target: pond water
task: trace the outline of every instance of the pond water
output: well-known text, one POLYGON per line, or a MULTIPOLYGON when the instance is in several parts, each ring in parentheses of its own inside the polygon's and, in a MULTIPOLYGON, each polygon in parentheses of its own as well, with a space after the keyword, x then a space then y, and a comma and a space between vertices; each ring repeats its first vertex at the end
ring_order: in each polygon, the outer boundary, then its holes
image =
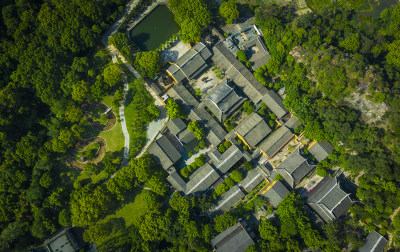
POLYGON ((163 43, 170 39, 172 35, 179 31, 179 26, 175 23, 173 14, 166 5, 159 5, 150 13, 139 23, 130 31, 130 37, 133 43, 139 47, 143 51, 155 50, 163 43))
POLYGON ((368 16, 373 17, 379 17, 381 12, 385 9, 391 7, 392 7, 399 3, 399 0, 364 0, 364 5, 358 10, 359 16, 364 17, 368 16))

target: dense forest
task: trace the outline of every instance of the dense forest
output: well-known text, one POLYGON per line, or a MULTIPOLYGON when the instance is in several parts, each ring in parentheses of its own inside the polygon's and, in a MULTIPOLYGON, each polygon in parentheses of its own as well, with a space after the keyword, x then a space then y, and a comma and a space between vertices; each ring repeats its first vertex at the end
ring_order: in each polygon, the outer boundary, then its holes
POLYGON ((86 125, 82 119, 83 113, 81 105, 84 100, 96 101, 105 94, 116 90, 121 80, 119 72, 115 70, 115 66, 108 64, 109 53, 99 47, 99 39, 101 35, 124 10, 124 0, 93 1, 23 1, 2 1, 2 18, 0 24, 1 39, 0 44, 1 65, 0 94, 0 111, 1 115, 0 130, 0 205, 0 226, 1 232, 0 241, 1 251, 10 251, 10 247, 21 249, 38 242, 58 229, 58 217, 63 224, 68 219, 69 207, 64 203, 69 201, 69 195, 72 189, 64 163, 66 151, 76 142, 86 125))
MULTIPOLYGON (((122 86, 121 67, 110 62, 110 55, 100 42, 101 36, 122 13, 126 2, 122 0, 57 0, 18 0, 1 2, 0 38, 0 251, 22 251, 39 246, 43 240, 63 226, 68 227, 72 225, 85 228, 83 240, 97 243, 101 252, 111 248, 127 251, 209 251, 211 238, 236 222, 240 218, 248 218, 252 212, 267 204, 259 197, 219 216, 208 215, 213 197, 184 197, 176 193, 168 199, 169 188, 165 180, 166 175, 149 154, 133 159, 117 173, 122 161, 120 152, 107 152, 101 166, 89 165, 84 173, 95 175, 103 172, 107 180, 78 179, 65 163, 71 148, 85 133, 88 126, 82 108, 83 104, 100 101, 104 96, 112 95, 115 105, 122 99, 122 86), (132 198, 141 199, 142 204, 137 210, 137 218, 128 224, 114 212, 122 206, 128 205, 132 198)), ((376 230, 383 234, 394 234, 395 245, 399 246, 400 214, 390 220, 392 214, 400 205, 400 194, 397 189, 400 185, 400 5, 383 11, 379 18, 365 18, 358 20, 353 2, 338 1, 342 4, 318 6, 320 12, 297 16, 293 5, 283 6, 275 4, 237 4, 231 0, 223 2, 219 10, 212 9, 207 1, 170 0, 170 6, 182 31, 182 40, 188 42, 199 41, 205 28, 215 21, 234 22, 244 10, 254 12, 256 23, 264 32, 264 38, 272 59, 264 66, 255 71, 254 76, 269 88, 284 86, 288 93, 283 103, 304 123, 306 137, 320 141, 327 140, 335 145, 335 152, 317 166, 320 174, 329 173, 333 167, 341 166, 358 184, 357 197, 361 200, 350 209, 351 218, 328 224, 320 228, 313 225, 304 209, 304 202, 292 192, 278 207, 276 223, 264 219, 255 230, 260 239, 248 251, 300 251, 305 247, 322 248, 326 251, 339 251, 348 242, 355 248, 361 245, 365 226, 368 231, 376 230), (345 99, 356 93, 375 104, 386 104, 385 114, 371 124, 365 120, 364 112, 350 107, 345 99)), ((145 91, 142 80, 131 79, 129 96, 133 105, 146 113, 135 110, 131 114, 138 119, 131 145, 133 155, 139 153, 145 142, 143 126, 159 115, 149 94, 145 91)), ((160 56, 154 52, 139 52, 129 46, 123 33, 118 33, 109 40, 143 76, 153 78, 160 70, 160 56)), ((186 117, 171 101, 167 112, 176 117, 186 117)))
POLYGON ((256 14, 256 22, 264 31, 264 38, 273 58, 264 67, 257 69, 255 76, 268 85, 272 78, 277 78, 287 88, 287 95, 283 103, 304 123, 306 137, 320 141, 329 141, 335 145, 336 151, 326 160, 318 165, 319 169, 328 170, 333 167, 340 166, 354 178, 358 184, 357 196, 360 200, 360 204, 355 204, 350 210, 353 217, 350 222, 353 226, 362 223, 369 231, 376 230, 383 234, 394 231, 388 219, 395 209, 400 206, 400 196, 397 189, 399 185, 400 150, 399 141, 399 112, 400 65, 398 60, 399 54, 400 5, 382 12, 380 18, 368 18, 355 23, 356 12, 334 5, 324 9, 320 15, 308 14, 299 17, 293 16, 290 8, 273 7, 266 9, 258 8, 256 14), (385 115, 377 122, 369 125, 362 120, 362 113, 344 105, 343 100, 353 92, 365 94, 365 98, 375 103, 384 103, 388 106, 385 115))

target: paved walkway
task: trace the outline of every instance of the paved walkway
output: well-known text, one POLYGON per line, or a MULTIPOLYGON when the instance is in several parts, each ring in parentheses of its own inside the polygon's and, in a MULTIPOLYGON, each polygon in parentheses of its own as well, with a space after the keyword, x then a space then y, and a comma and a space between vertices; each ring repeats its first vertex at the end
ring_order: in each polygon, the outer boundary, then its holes
MULTIPOLYGON (((110 28, 102 37, 102 43, 107 47, 111 54, 114 61, 118 56, 128 69, 134 74, 135 78, 141 78, 140 74, 130 65, 119 51, 112 45, 108 44, 108 37, 116 33, 120 25, 125 18, 124 16, 133 8, 138 4, 139 0, 132 0, 127 6, 123 14, 110 28)), ((156 92, 145 82, 144 84, 146 89, 152 96, 155 100, 155 105, 161 109, 161 117, 157 120, 150 123, 147 130, 148 136, 148 141, 146 145, 142 150, 142 152, 136 157, 140 157, 147 149, 158 134, 159 130, 163 128, 167 121, 166 113, 163 102, 156 92)), ((129 87, 126 76, 124 76, 124 94, 123 99, 119 108, 121 124, 125 140, 124 147, 124 153, 123 160, 121 165, 125 166, 129 164, 129 148, 130 140, 129 133, 126 126, 126 121, 124 111, 125 105, 126 95, 129 89, 129 87)), ((165 2, 165 0, 160 0, 156 2, 165 2)), ((115 177, 114 173, 111 177, 115 177)))
POLYGON ((129 164, 129 152, 130 138, 129 133, 127 129, 126 122, 126 120, 124 112, 126 97, 129 87, 127 79, 127 78, 124 74, 123 78, 124 82, 123 99, 119 108, 120 120, 125 140, 124 143, 124 151, 123 160, 121 164, 123 166, 128 166, 129 164))

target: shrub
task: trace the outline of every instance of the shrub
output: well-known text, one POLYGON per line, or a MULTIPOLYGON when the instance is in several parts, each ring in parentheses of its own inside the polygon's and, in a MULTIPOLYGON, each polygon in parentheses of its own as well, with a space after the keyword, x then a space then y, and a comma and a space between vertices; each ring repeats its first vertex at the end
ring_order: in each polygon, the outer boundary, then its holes
POLYGON ((193 171, 197 168, 197 164, 194 162, 189 166, 191 166, 193 171))
POLYGON ((303 125, 299 125, 301 126, 296 127, 294 131, 295 134, 299 134, 304 130, 304 126, 303 125))
POLYGON ((242 140, 240 138, 238 141, 239 144, 242 144, 242 140))
POLYGON ((92 163, 89 163, 85 166, 84 171, 85 173, 89 174, 93 173, 97 175, 101 170, 101 167, 98 166, 92 163))
POLYGON ((247 145, 243 145, 243 149, 246 150, 248 150, 248 146, 247 145))
POLYGON ((264 116, 265 116, 265 113, 263 109, 259 109, 258 112, 259 115, 264 116))
POLYGON ((275 181, 283 181, 284 180, 282 176, 279 174, 278 173, 275 177, 275 181))
POLYGON ((250 68, 252 65, 253 64, 249 61, 246 62, 246 67, 250 68))
POLYGON ((229 36, 229 34, 228 33, 224 33, 224 36, 225 38, 229 36))
POLYGON ((273 208, 272 207, 268 207, 267 210, 267 214, 272 214, 273 212, 273 208))
POLYGON ((230 176, 234 181, 238 183, 239 182, 243 179, 243 175, 240 171, 236 170, 234 171, 230 174, 230 176))
POLYGON ((263 104, 262 102, 260 106, 263 110, 267 109, 267 105, 263 102, 263 104))
POLYGON ((191 173, 198 167, 192 167, 191 165, 187 165, 186 167, 189 173, 191 173))
POLYGON ((196 88, 195 91, 195 96, 200 97, 201 95, 201 93, 200 88, 196 88))
POLYGON ((252 170, 253 168, 253 167, 249 161, 246 161, 244 164, 244 168, 248 171, 252 170))
POLYGON ((306 155, 309 155, 309 150, 306 148, 303 149, 303 150, 306 155))
POLYGON ((279 90, 282 86, 281 82, 275 82, 274 86, 274 90, 279 90))
POLYGON ((191 152, 190 152, 188 153, 188 157, 190 157, 194 154, 191 152))
POLYGON ((232 187, 236 184, 235 183, 234 181, 231 177, 227 177, 225 180, 226 185, 231 188, 232 187))
POLYGON ((273 120, 269 120, 269 125, 272 129, 274 127, 275 123, 273 120))
POLYGON ((274 113, 269 113, 269 116, 272 120, 276 120, 277 117, 276 116, 274 113))
POLYGON ((231 142, 227 141, 224 142, 224 146, 227 150, 231 145, 231 142))
POLYGON ((203 149, 207 146, 206 145, 204 141, 200 141, 199 145, 198 146, 203 149))
POLYGON ((325 177, 327 174, 327 170, 325 168, 321 167, 317 167, 316 174, 322 177, 325 177))
POLYGON ((185 168, 182 168, 180 172, 183 177, 188 178, 189 176, 189 172, 187 167, 183 167, 185 168))
POLYGON ((223 184, 218 185, 215 189, 214 191, 217 197, 218 197, 225 193, 229 188, 225 183, 221 183, 223 184))
POLYGON ((243 50, 238 50, 236 54, 237 57, 239 61, 244 62, 242 63, 246 63, 248 59, 247 58, 246 52, 243 50))
POLYGON ((218 151, 221 153, 225 152, 226 149, 225 148, 223 144, 222 144, 218 147, 218 151))
POLYGON ((250 101, 247 101, 243 103, 243 108, 248 115, 252 113, 253 111, 254 113, 254 108, 251 104, 250 101))
POLYGON ((205 162, 205 157, 203 153, 202 155, 196 158, 195 157, 195 162, 198 167, 199 167, 203 166, 205 162))
POLYGON ((232 131, 235 127, 235 126, 231 124, 226 127, 226 128, 228 132, 232 131))
POLYGON ((194 151, 199 152, 200 148, 201 147, 197 146, 194 148, 194 151))

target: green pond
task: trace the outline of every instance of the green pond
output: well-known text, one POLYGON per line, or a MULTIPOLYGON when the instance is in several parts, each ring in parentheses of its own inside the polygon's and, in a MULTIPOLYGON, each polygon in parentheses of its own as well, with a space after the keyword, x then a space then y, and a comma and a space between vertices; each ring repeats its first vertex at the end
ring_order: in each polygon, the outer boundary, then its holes
POLYGON ((391 7, 392 7, 399 3, 399 0, 364 0, 364 5, 358 10, 359 16, 364 17, 368 16, 373 17, 379 17, 381 12, 385 9, 391 7))
POLYGON ((159 46, 171 38, 171 36, 179 31, 179 26, 175 23, 173 14, 166 5, 160 5, 151 12, 139 23, 132 29, 130 33, 130 37, 133 43, 137 46, 143 51, 149 51, 157 49, 159 46))

